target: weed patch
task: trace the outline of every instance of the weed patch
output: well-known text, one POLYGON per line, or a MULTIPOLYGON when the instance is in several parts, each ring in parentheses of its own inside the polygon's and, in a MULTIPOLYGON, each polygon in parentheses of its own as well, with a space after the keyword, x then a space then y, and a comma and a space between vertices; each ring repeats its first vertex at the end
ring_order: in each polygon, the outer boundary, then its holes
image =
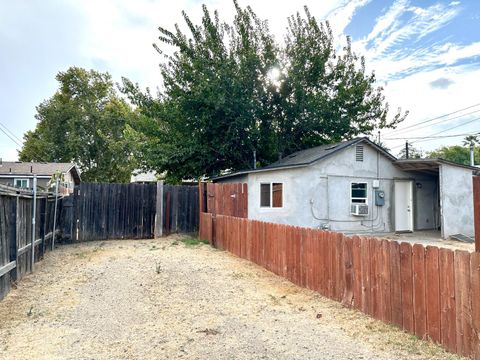
POLYGON ((179 240, 185 245, 188 246, 195 246, 204 244, 208 244, 208 241, 204 240, 201 240, 195 237, 184 237, 179 240))

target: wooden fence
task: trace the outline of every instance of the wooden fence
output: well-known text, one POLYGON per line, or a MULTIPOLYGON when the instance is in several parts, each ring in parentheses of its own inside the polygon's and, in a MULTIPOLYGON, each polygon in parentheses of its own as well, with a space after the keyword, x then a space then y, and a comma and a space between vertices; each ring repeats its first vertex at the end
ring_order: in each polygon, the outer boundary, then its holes
MULTIPOLYGON (((37 197, 34 236, 32 237, 33 208, 33 200, 31 196, 19 194, 8 194, 4 193, 0 195, 0 301, 9 292, 12 281, 18 281, 27 273, 33 271, 32 256, 32 239, 34 239, 33 247, 34 255, 34 262, 39 261, 50 247, 53 236, 53 228, 55 209, 55 198, 44 194, 37 197)), ((56 222, 58 225, 63 200, 59 199, 57 207, 57 217, 56 222)))
POLYGON ((178 232, 187 233, 198 232, 199 195, 198 186, 183 186, 163 185, 163 209, 162 216, 163 234, 165 235, 178 232))
POLYGON ((215 247, 229 251, 238 256, 254 262, 272 272, 288 279, 294 283, 316 291, 327 297, 340 302, 345 306, 359 310, 377 319, 393 324, 423 339, 430 339, 453 353, 480 358, 480 254, 416 244, 404 243, 360 236, 348 237, 340 233, 263 222, 213 214, 200 213, 200 237, 209 241, 215 247))
POLYGON ((160 182, 156 184, 135 184, 83 183, 74 189, 74 196, 65 199, 62 216, 61 226, 65 237, 75 241, 83 241, 113 239, 137 239, 158 237, 167 234, 179 232, 186 233, 198 231, 198 223, 199 203, 198 186, 179 186, 165 185, 160 182))
POLYGON ((83 241, 113 239, 130 239, 153 238, 154 234, 156 199, 156 184, 117 184, 95 183, 81 183, 74 191, 72 212, 63 219, 65 228, 69 224, 73 224, 71 238, 78 241, 83 241))
POLYGON ((201 211, 214 214, 232 216, 244 218, 248 218, 248 189, 247 184, 237 183, 200 183, 200 193, 201 197, 200 201, 201 211))

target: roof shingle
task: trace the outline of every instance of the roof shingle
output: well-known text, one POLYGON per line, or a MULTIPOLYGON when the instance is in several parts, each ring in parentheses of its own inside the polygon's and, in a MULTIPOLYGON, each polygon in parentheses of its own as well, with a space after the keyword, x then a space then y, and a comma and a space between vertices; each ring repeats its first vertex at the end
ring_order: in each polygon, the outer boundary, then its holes
POLYGON ((46 175, 50 176, 57 171, 59 171, 63 173, 68 171, 76 165, 73 163, 55 163, 33 162, 8 162, 2 161, 0 165, 0 175, 34 175, 32 174, 41 175, 46 175))

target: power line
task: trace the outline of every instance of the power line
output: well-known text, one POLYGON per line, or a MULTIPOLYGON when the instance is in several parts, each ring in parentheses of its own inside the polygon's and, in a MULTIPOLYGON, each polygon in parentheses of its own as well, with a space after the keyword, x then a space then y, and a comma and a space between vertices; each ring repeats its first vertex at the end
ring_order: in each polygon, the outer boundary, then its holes
MULTIPOLYGON (((438 132, 430 135, 429 136, 419 137, 401 138, 389 139, 392 140, 400 140, 419 139, 410 143, 409 141, 409 145, 416 143, 434 140, 436 139, 443 138, 456 137, 463 136, 476 135, 480 134, 480 131, 475 132, 471 133, 457 134, 452 135, 436 136, 437 135, 454 129, 468 124, 480 119, 480 118, 476 118, 466 122, 458 125, 438 132)), ((403 144, 392 147, 391 149, 394 149, 406 146, 403 144)))
POLYGON ((391 132, 392 135, 394 132, 398 132, 418 126, 426 123, 452 115, 460 112, 466 110, 476 107, 480 105, 480 103, 479 103, 472 105, 446 114, 445 114, 429 119, 422 121, 418 123, 414 124, 401 128, 395 130, 391 132))
MULTIPOLYGON (((416 131, 433 126, 435 126, 442 123, 460 118, 470 115, 480 112, 480 109, 471 112, 442 120, 437 122, 433 124, 429 124, 413 129, 415 130, 406 129, 400 130, 390 134, 394 134, 396 135, 404 133, 410 130, 411 131, 416 131)), ((389 140, 391 138, 386 137, 385 140, 389 140)))
POLYGON ((7 126, 0 122, 0 125, 8 132, 16 139, 22 143, 24 142, 14 134, 7 126))
POLYGON ((409 140, 414 139, 412 140, 419 139, 435 139, 446 138, 463 136, 476 135, 480 133, 480 131, 472 133, 453 134, 451 135, 443 135, 437 136, 431 135, 433 136, 412 137, 405 137, 393 138, 387 140, 409 140))
MULTIPOLYGON (((471 120, 455 126, 449 128, 435 133, 425 137, 423 138, 431 138, 431 137, 442 133, 447 132, 456 128, 464 126, 478 120, 480 120, 480 116, 479 118, 475 118, 471 120)), ((418 142, 420 141, 416 141, 414 143, 418 142)))
POLYGON ((1 127, 0 126, 0 131, 1 131, 11 140, 17 145, 21 147, 22 147, 22 144, 21 144, 16 140, 8 133, 1 127))

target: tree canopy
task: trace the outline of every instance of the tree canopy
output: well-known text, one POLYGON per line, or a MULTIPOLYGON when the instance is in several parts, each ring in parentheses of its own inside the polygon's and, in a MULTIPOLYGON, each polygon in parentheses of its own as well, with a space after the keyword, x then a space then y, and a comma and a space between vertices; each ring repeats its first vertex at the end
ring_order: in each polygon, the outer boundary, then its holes
MULTIPOLYGON (((453 145, 455 146, 444 146, 429 153, 428 156, 434 158, 440 158, 464 165, 470 165, 470 150, 469 146, 453 145)), ((480 161, 480 149, 477 144, 474 149, 474 157, 476 162, 480 161)))
POLYGON ((160 27, 159 43, 154 46, 164 57, 160 67, 163 80, 162 92, 156 96, 140 91, 138 86, 124 78, 123 91, 138 108, 143 117, 136 122, 129 131, 129 138, 137 144, 136 155, 145 168, 167 173, 172 180, 218 174, 225 170, 238 170, 252 167, 254 150, 260 164, 265 165, 277 159, 279 155, 287 155, 295 151, 322 144, 344 140, 360 135, 369 135, 376 129, 395 127, 407 114, 398 110, 394 116, 388 117, 388 105, 385 101, 382 88, 376 85, 375 73, 366 74, 364 58, 353 53, 349 39, 343 49, 337 51, 329 24, 318 22, 305 7, 305 15, 299 13, 289 18, 284 44, 277 42, 269 30, 267 21, 260 20, 250 7, 242 8, 234 0, 235 16, 232 24, 220 21, 217 11, 212 13, 204 5, 202 21, 195 25, 186 13, 182 14, 189 33, 183 32, 178 24, 173 31, 160 27))
POLYGON ((135 115, 130 105, 117 94, 109 74, 75 67, 71 67, 67 71, 58 73, 56 79, 59 83, 59 88, 51 98, 41 103, 37 108, 36 118, 38 122, 36 128, 32 131, 28 131, 24 136, 24 145, 19 155, 20 161, 71 162, 76 162, 82 171, 82 179, 88 181, 119 182, 128 182, 135 165, 131 156, 133 148, 125 135, 128 124, 132 122, 135 115))

